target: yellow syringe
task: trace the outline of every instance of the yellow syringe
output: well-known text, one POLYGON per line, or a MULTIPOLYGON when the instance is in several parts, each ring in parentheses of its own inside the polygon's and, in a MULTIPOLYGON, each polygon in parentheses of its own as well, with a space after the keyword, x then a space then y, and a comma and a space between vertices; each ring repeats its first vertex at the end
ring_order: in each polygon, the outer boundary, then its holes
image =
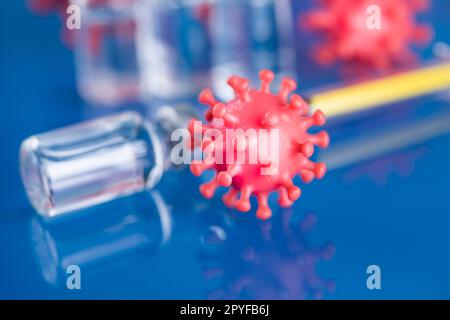
POLYGON ((313 111, 319 109, 323 111, 328 118, 335 117, 366 110, 379 106, 403 100, 430 94, 448 89, 450 89, 450 62, 442 62, 434 65, 371 80, 356 84, 314 93, 308 98, 313 111))

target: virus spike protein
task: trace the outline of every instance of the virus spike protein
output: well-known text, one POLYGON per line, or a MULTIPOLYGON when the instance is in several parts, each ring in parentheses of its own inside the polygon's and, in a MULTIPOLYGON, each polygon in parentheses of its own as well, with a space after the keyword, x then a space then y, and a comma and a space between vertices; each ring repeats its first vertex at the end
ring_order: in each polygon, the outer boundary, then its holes
POLYGON ((313 162, 309 159, 314 152, 314 147, 326 148, 329 143, 329 136, 324 130, 314 135, 307 132, 310 127, 324 125, 325 118, 322 112, 316 111, 312 116, 308 116, 308 105, 299 95, 290 95, 297 85, 294 80, 287 78, 283 79, 280 91, 276 94, 270 93, 270 85, 275 75, 270 70, 262 70, 260 74, 261 86, 259 90, 250 87, 248 80, 235 76, 229 78, 228 83, 235 93, 235 98, 227 103, 218 102, 210 89, 203 90, 199 96, 199 101, 209 107, 206 117, 207 124, 202 124, 201 132, 194 132, 194 120, 188 125, 192 136, 202 133, 201 143, 195 144, 201 146, 205 154, 208 148, 209 156, 206 160, 197 160, 191 164, 191 172, 198 177, 204 170, 212 169, 216 171, 214 178, 200 187, 200 192, 207 198, 213 197, 215 191, 220 185, 231 188, 223 198, 225 205, 244 212, 251 210, 250 201, 251 194, 257 197, 258 204, 257 217, 261 219, 271 218, 271 211, 268 204, 269 193, 278 191, 279 197, 279 204, 284 207, 288 207, 300 197, 301 191, 292 181, 295 175, 299 174, 303 181, 309 183, 315 178, 322 179, 326 170, 325 164, 313 162), (276 154, 261 155, 262 141, 259 135, 255 144, 248 131, 260 132, 266 128, 269 137, 275 128, 278 133, 278 139, 267 143, 268 146, 278 145, 275 149, 269 148, 263 152, 277 151, 276 154), (220 143, 206 134, 209 128, 219 131, 224 139, 229 139, 227 135, 232 134, 232 144, 220 143), (256 145, 258 158, 254 161, 250 161, 250 155, 256 145), (245 132, 243 143, 241 132, 245 132), (263 173, 263 169, 274 169, 263 173))

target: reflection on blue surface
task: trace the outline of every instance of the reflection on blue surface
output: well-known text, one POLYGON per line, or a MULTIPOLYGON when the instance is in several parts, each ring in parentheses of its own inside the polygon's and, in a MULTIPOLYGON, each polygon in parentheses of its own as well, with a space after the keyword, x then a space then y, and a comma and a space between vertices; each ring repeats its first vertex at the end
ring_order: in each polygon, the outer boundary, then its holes
POLYGON ((417 161, 426 155, 426 147, 421 146, 419 147, 413 148, 392 153, 387 156, 382 156, 366 162, 349 169, 344 176, 344 178, 347 183, 351 183, 366 178, 380 186, 386 186, 392 176, 408 177, 414 172, 416 160, 417 161))
POLYGON ((318 247, 310 246, 305 234, 316 225, 316 216, 310 213, 305 216, 294 215, 292 210, 281 210, 269 221, 257 221, 249 215, 241 215, 234 218, 224 219, 225 223, 210 226, 203 237, 204 247, 200 255, 204 277, 208 280, 215 281, 217 288, 212 288, 207 297, 214 299, 293 299, 322 298, 324 294, 334 290, 334 282, 321 279, 316 270, 318 262, 329 260, 333 257, 335 248, 331 243, 318 247))
MULTIPOLYGON (((152 228, 161 229, 151 200, 144 194, 120 200, 85 211, 78 217, 67 217, 84 223, 81 227, 64 220, 57 227, 41 223, 28 203, 20 181, 18 166, 18 153, 20 142, 30 135, 77 122, 95 113, 80 102, 75 90, 71 52, 58 42, 59 28, 56 17, 46 19, 30 15, 19 1, 10 0, 3 3, 0 12, 1 29, 0 72, 0 127, 2 158, 0 221, 0 298, 207 298, 211 290, 231 287, 233 297, 243 298, 252 296, 256 289, 261 289, 261 298, 273 294, 284 297, 293 291, 292 298, 302 298, 302 279, 292 282, 293 287, 280 284, 276 265, 286 266, 293 279, 308 274, 299 272, 289 251, 284 251, 290 240, 283 234, 282 221, 285 213, 278 211, 272 222, 274 226, 273 243, 263 241, 259 221, 252 225, 253 211, 245 216, 225 208, 218 197, 211 201, 204 200, 197 191, 200 181, 185 171, 172 172, 165 176, 158 188, 172 219, 172 237, 162 246, 154 244, 152 228), (46 269, 37 257, 35 239, 39 242, 38 251, 44 250, 51 259, 57 251, 59 257, 68 255, 72 259, 80 247, 91 262, 82 278, 82 290, 69 291, 63 286, 50 284, 42 275, 46 269), (225 273, 215 280, 204 277, 206 262, 201 253, 205 248, 204 237, 213 226, 221 227, 228 238, 216 248, 214 259, 225 273), (65 247, 59 240, 75 237, 72 233, 96 230, 115 225, 123 226, 110 233, 103 233, 71 247, 65 247), (120 250, 98 250, 116 237, 124 239, 133 234, 138 234, 137 241, 123 242, 120 250), (247 279, 249 274, 256 286, 239 287, 239 279, 247 279), (245 244, 255 247, 255 251, 244 252, 244 260, 240 259, 245 244), (48 252, 44 245, 50 237, 55 245, 48 252), (91 245, 101 254, 99 259, 89 253, 91 245), (268 264, 252 264, 256 257, 268 260, 268 264), (259 281, 266 272, 272 276, 259 281), (238 258, 224 260, 226 256, 238 258)), ((415 158, 415 170, 407 176, 390 175, 384 184, 376 184, 368 179, 347 180, 350 173, 365 162, 330 171, 325 181, 305 187, 303 196, 292 208, 292 218, 297 221, 312 211, 319 221, 316 229, 304 235, 300 230, 291 236, 301 238, 307 249, 319 248, 330 240, 336 249, 336 255, 329 260, 318 263, 315 272, 324 281, 331 279, 335 284, 335 291, 325 291, 324 298, 450 298, 450 256, 448 248, 450 241, 450 204, 448 200, 448 182, 450 178, 450 136, 438 135, 421 143, 427 152, 415 158), (382 273, 382 290, 369 291, 366 286, 366 267, 372 264, 379 265, 382 273)), ((436 0, 432 19, 436 25, 436 37, 450 43, 448 22, 449 2, 436 0)), ((329 82, 332 75, 325 74, 304 60, 300 65, 301 84, 306 87, 329 82)), ((52 259, 50 279, 61 279, 61 270, 71 259, 61 264, 60 259, 52 259)), ((448 102, 433 100, 425 104, 426 110, 448 107, 448 102)), ((365 128, 342 134, 342 138, 363 135, 365 128)), ((426 114, 417 113, 416 120, 426 118, 426 114)), ((315 296, 310 291, 307 297, 315 296)))
POLYGON ((138 251, 151 253, 150 249, 154 249, 167 243, 171 239, 172 223, 170 213, 161 196, 157 191, 142 193, 136 197, 118 201, 114 209, 106 215, 104 211, 98 208, 85 213, 76 213, 54 221, 46 220, 36 216, 30 220, 30 235, 37 260, 44 279, 51 285, 64 286, 67 278, 66 271, 69 266, 76 265, 83 271, 83 278, 98 267, 99 271, 107 264, 109 268, 120 260, 129 260, 129 255, 138 251))

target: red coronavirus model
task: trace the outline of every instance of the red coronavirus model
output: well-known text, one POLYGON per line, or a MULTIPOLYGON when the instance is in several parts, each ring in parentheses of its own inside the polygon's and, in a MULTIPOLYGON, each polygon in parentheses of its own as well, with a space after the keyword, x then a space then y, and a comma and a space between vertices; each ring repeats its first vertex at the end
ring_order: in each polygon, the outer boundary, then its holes
POLYGON ((411 50, 411 45, 427 43, 431 37, 431 29, 427 26, 416 23, 417 14, 426 10, 429 6, 429 0, 317 0, 319 7, 305 14, 300 16, 299 22, 300 26, 306 29, 318 32, 323 36, 322 43, 315 48, 314 53, 315 59, 325 66, 337 61, 355 63, 365 67, 369 66, 376 70, 388 69, 395 65, 413 62, 415 58, 411 50))
MULTIPOLYGON (((210 89, 203 90, 199 97, 200 102, 209 106, 206 116, 207 124, 201 127, 201 144, 203 152, 212 155, 191 164, 192 173, 198 176, 206 169, 213 169, 217 172, 212 181, 201 185, 200 192, 207 198, 212 198, 218 186, 230 187, 229 191, 224 195, 223 200, 226 205, 243 212, 250 211, 250 195, 256 195, 258 203, 257 218, 266 219, 272 215, 268 204, 268 197, 271 192, 278 191, 280 206, 287 207, 300 197, 301 191, 292 181, 293 177, 298 174, 306 184, 316 178, 320 179, 325 175, 326 167, 324 163, 315 163, 310 160, 315 146, 326 148, 329 143, 329 135, 324 131, 309 134, 308 129, 313 126, 322 126, 325 122, 325 115, 320 111, 315 111, 312 117, 308 115, 308 104, 298 95, 290 93, 296 89, 296 81, 284 77, 279 94, 273 94, 268 90, 275 75, 270 70, 260 71, 261 89, 250 88, 248 80, 235 76, 230 77, 228 83, 235 93, 235 98, 227 103, 218 102, 210 89), (225 142, 209 135, 208 131, 218 132, 227 138, 225 142), (256 161, 251 161, 251 156, 256 150, 258 154, 256 161), (247 133, 250 131, 259 133, 256 137, 247 133), (230 164, 230 159, 244 159, 245 161, 234 161, 230 164), (268 139, 264 139, 262 133, 268 132, 268 139), (222 161, 217 161, 217 154, 222 161)), ((199 122, 193 119, 188 127, 192 138, 198 135, 196 128, 199 122)))

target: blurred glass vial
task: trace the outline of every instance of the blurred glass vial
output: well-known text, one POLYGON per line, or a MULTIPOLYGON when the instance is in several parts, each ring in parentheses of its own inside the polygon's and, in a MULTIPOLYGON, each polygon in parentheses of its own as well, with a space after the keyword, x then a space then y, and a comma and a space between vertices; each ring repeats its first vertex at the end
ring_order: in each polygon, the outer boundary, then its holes
POLYGON ((140 74, 137 56, 136 39, 136 25, 134 8, 138 1, 134 0, 71 0, 71 4, 80 7, 81 28, 77 30, 71 30, 74 48, 78 90, 82 98, 89 104, 99 106, 115 106, 125 102, 134 101, 139 98, 140 90, 140 74))
POLYGON ((161 137, 153 124, 143 119, 139 114, 132 112, 127 112, 110 116, 30 137, 23 142, 20 151, 20 169, 23 182, 28 196, 35 209, 42 215, 46 217, 53 217, 69 211, 80 209, 108 201, 118 197, 131 194, 154 186, 159 180, 163 172, 165 151, 161 137))
POLYGON ((143 97, 150 99, 157 98, 166 102, 173 102, 191 98, 203 87, 208 84, 210 65, 210 41, 208 31, 209 12, 214 0, 140 0, 136 10, 138 55, 142 73, 141 89, 143 97))
POLYGON ((260 69, 269 69, 281 75, 295 77, 296 57, 294 47, 295 42, 294 33, 295 28, 291 0, 216 0, 210 15, 211 56, 212 66, 212 82, 216 93, 223 99, 232 98, 232 94, 225 81, 233 74, 238 74, 246 78, 257 81, 260 69))

